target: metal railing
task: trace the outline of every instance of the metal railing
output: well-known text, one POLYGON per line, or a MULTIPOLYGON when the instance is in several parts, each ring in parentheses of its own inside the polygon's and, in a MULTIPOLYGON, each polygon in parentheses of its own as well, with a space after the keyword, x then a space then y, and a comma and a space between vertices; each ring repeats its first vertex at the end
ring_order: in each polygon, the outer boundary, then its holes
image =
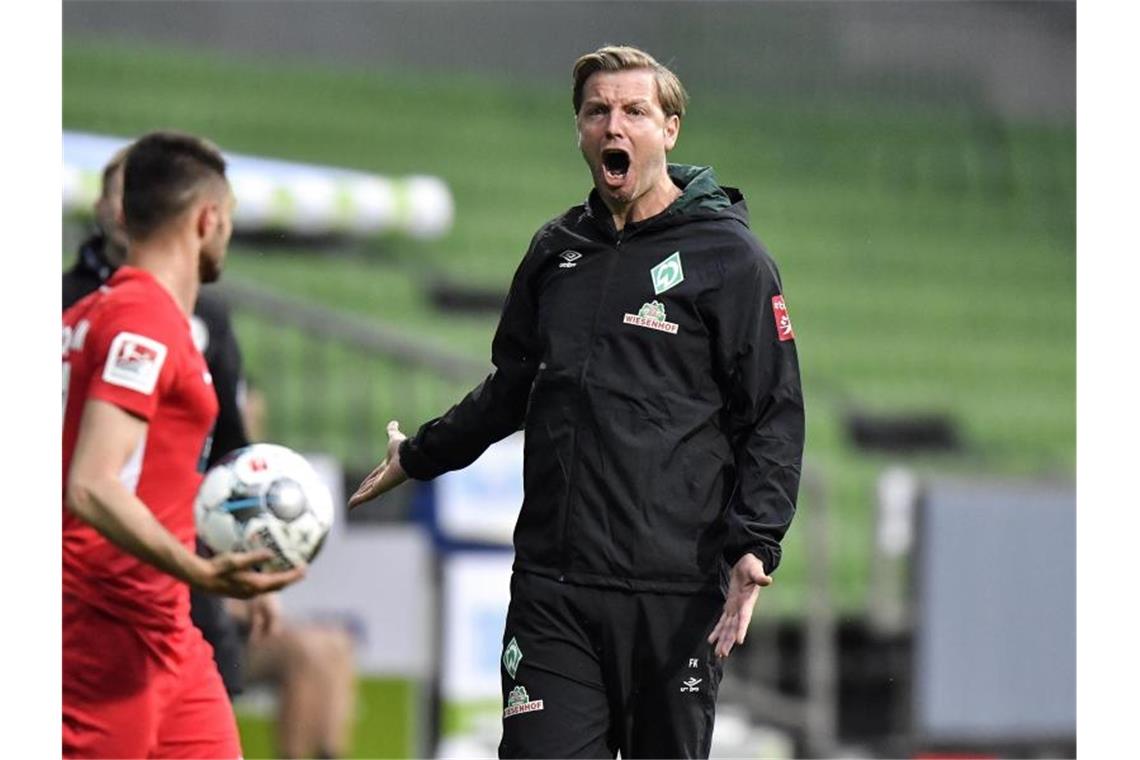
MULTIPOLYGON (((214 287, 230 304, 252 393, 260 394, 265 400, 266 418, 260 437, 300 449, 326 451, 338 457, 348 470, 370 469, 384 450, 386 421, 398 418, 406 432, 442 413, 469 391, 490 369, 489 363, 476 360, 375 320, 348 314, 270 290, 249 281, 231 277, 214 287)), ((250 434, 259 437, 256 422, 250 434)))

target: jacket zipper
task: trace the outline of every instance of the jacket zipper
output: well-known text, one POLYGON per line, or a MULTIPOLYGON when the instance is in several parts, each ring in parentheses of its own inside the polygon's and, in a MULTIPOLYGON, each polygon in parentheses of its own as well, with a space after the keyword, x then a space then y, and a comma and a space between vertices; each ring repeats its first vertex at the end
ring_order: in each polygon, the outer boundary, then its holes
MULTIPOLYGON (((578 402, 578 420, 583 419, 585 407, 585 381, 597 335, 600 316, 613 277, 613 273, 617 266, 622 240, 620 232, 616 237, 614 245, 614 254, 610 256, 603 282, 602 289, 593 318, 585 355, 579 375, 578 384, 579 395, 578 402)), ((570 548, 567 538, 571 515, 577 488, 576 472, 578 458, 579 438, 578 429, 580 422, 575 424, 574 440, 571 457, 568 497, 563 516, 561 535, 562 554, 558 581, 564 582, 570 556, 570 548)))

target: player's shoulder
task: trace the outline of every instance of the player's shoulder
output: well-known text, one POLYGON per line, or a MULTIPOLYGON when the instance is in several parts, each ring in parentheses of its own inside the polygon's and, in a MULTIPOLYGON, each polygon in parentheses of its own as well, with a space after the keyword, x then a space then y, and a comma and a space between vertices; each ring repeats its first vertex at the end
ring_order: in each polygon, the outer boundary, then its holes
POLYGON ((587 226, 590 213, 586 202, 571 207, 542 224, 532 238, 529 251, 533 258, 544 258, 561 253, 569 246, 585 241, 590 236, 587 226))
POLYGON ((97 287, 93 290, 88 290, 82 293, 69 293, 65 282, 63 302, 64 306, 62 316, 64 324, 74 322, 98 308, 107 293, 101 288, 97 287))
POLYGON ((109 340, 119 333, 126 333, 147 338, 174 348, 180 347, 189 333, 188 320, 175 303, 172 296, 155 281, 142 278, 113 279, 89 297, 99 299, 92 303, 89 315, 92 332, 107 334, 109 340))
POLYGON ((536 248, 549 243, 554 239, 571 231, 577 222, 574 210, 579 207, 574 207, 548 220, 539 227, 533 237, 532 248, 536 248))
POLYGON ((708 249, 716 253, 718 263, 726 279, 745 278, 758 278, 762 280, 779 280, 779 272, 775 258, 761 239, 747 226, 734 220, 724 220, 716 223, 708 241, 708 249))
POLYGON ((141 282, 129 281, 121 284, 112 285, 105 291, 102 303, 102 309, 105 315, 119 319, 148 320, 160 325, 165 325, 173 321, 175 316, 180 313, 169 294, 141 282))

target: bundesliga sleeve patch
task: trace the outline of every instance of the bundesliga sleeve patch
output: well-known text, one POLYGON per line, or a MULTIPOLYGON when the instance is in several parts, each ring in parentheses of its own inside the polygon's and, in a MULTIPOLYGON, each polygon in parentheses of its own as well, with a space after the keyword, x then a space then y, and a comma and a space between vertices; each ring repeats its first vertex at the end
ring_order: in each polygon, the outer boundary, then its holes
POLYGON ((149 395, 154 391, 163 364, 167 354, 167 347, 156 340, 130 332, 120 332, 112 341, 102 376, 105 382, 123 387, 149 395))
POLYGON ((791 340, 795 337, 786 305, 782 293, 772 297, 772 309, 780 342, 791 340))

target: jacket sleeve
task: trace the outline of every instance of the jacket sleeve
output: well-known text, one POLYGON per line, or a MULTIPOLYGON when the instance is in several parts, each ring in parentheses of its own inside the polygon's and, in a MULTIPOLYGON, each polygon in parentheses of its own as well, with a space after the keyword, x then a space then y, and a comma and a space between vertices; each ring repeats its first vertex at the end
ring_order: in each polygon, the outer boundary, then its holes
POLYGON ((524 422, 527 404, 539 361, 539 349, 535 328, 535 299, 530 280, 538 258, 536 248, 542 235, 542 229, 535 236, 512 281, 492 344, 492 372, 474 389, 443 415, 424 424, 415 435, 400 444, 400 462, 406 474, 415 480, 429 480, 445 472, 464 468, 473 462, 492 444, 518 430, 524 422))
POLYGON ((804 439, 804 410, 796 346, 784 302, 779 275, 774 262, 754 240, 747 257, 734 256, 714 305, 717 362, 736 468, 736 483, 726 516, 727 534, 724 557, 730 568, 749 551, 762 560, 767 573, 776 569, 781 559, 780 543, 794 516, 800 477, 804 439))

